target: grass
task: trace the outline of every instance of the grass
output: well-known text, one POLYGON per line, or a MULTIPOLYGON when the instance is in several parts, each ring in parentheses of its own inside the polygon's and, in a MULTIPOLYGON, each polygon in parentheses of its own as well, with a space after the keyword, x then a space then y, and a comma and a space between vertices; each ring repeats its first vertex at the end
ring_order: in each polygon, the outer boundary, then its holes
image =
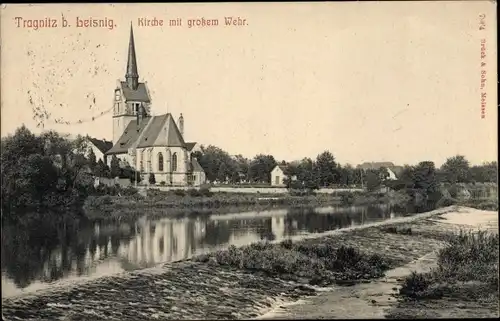
POLYGON ((430 299, 440 299, 444 297, 465 300, 490 300, 494 297, 498 305, 498 259, 499 237, 497 233, 461 231, 449 239, 449 244, 438 253, 438 267, 430 272, 422 274, 413 273, 404 280, 400 293, 405 299, 415 300, 430 299))
POLYGON ((263 273, 268 275, 290 280, 316 285, 325 286, 333 284, 348 284, 361 280, 382 277, 389 266, 379 254, 365 254, 352 247, 346 246, 340 246, 332 240, 327 240, 322 244, 293 243, 289 240, 279 243, 257 243, 239 248, 232 246, 227 250, 223 250, 213 253, 199 256, 194 258, 195 261, 204 262, 214 265, 226 266, 263 273))
POLYGON ((411 227, 407 226, 389 226, 385 227, 380 228, 383 232, 395 234, 410 235, 412 235, 412 231, 411 227))

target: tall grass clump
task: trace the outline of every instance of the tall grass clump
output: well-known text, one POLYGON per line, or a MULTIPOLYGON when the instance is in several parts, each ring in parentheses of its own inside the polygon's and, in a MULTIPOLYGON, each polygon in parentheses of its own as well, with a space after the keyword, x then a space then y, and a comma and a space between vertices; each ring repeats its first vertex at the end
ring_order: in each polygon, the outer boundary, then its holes
POLYGON ((378 254, 365 254, 352 247, 338 246, 332 242, 327 242, 319 244, 309 244, 299 243, 295 244, 288 239, 278 244, 264 243, 257 243, 239 248, 232 246, 227 250, 223 250, 196 258, 194 260, 225 266, 261 272, 270 275, 323 286, 344 281, 351 281, 374 278, 383 276, 383 272, 390 267, 378 254))
POLYGON ((495 293, 498 295, 499 234, 495 233, 489 233, 485 231, 474 232, 462 230, 450 237, 447 246, 438 252, 438 266, 429 273, 421 274, 414 273, 406 278, 402 287, 400 293, 410 298, 433 298, 445 296, 461 296, 465 295, 469 298, 495 293))

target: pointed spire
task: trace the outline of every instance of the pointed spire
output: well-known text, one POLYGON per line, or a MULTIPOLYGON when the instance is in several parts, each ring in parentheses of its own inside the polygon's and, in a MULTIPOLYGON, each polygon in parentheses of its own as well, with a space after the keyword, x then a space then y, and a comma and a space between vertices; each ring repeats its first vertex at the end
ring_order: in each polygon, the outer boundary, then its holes
POLYGON ((129 43, 128 54, 127 69, 125 77, 128 85, 130 89, 136 90, 138 86, 138 79, 139 77, 137 69, 137 65, 134 38, 132 24, 131 22, 130 31, 130 38, 129 43))

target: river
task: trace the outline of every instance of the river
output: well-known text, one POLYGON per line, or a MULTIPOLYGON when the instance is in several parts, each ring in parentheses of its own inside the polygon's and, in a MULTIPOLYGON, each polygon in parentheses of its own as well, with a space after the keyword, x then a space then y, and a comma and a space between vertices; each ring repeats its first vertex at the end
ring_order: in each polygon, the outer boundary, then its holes
POLYGON ((258 212, 246 212, 216 215, 191 215, 187 212, 184 217, 155 219, 142 218, 133 223, 81 223, 77 226, 65 226, 65 228, 47 227, 28 230, 3 226, 2 237, 2 297, 4 298, 72 282, 156 266, 160 264, 189 258, 195 255, 226 248, 230 245, 240 246, 260 241, 277 241, 303 235, 319 233, 390 219, 407 215, 408 210, 387 205, 370 206, 330 207, 303 209, 276 209, 258 212))

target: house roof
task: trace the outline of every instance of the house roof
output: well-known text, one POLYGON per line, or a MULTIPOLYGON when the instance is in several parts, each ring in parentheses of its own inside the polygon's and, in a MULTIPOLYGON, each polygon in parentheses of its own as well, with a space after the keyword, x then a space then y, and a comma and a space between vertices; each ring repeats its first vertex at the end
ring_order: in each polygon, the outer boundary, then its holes
POLYGON ((112 142, 111 141, 101 140, 96 138, 88 137, 88 140, 103 153, 105 153, 110 150, 113 146, 112 142))
POLYGON ((366 170, 369 169, 373 169, 377 170, 381 168, 382 167, 384 167, 392 171, 396 176, 400 175, 404 168, 403 166, 398 166, 391 162, 365 162, 365 163, 358 165, 357 168, 366 170))
POLYGON ((136 120, 130 121, 122 135, 117 142, 106 154, 116 154, 127 153, 129 148, 135 143, 140 135, 147 125, 151 118, 152 117, 145 117, 138 124, 136 120))
POLYGON ((131 89, 125 81, 120 81, 122 91, 126 101, 148 102, 149 104, 150 100, 149 94, 148 92, 145 83, 139 83, 137 89, 135 90, 131 89))
POLYGON ((395 167, 394 163, 390 162, 365 162, 365 163, 358 165, 357 168, 366 169, 378 169, 382 167, 391 168, 395 167))

